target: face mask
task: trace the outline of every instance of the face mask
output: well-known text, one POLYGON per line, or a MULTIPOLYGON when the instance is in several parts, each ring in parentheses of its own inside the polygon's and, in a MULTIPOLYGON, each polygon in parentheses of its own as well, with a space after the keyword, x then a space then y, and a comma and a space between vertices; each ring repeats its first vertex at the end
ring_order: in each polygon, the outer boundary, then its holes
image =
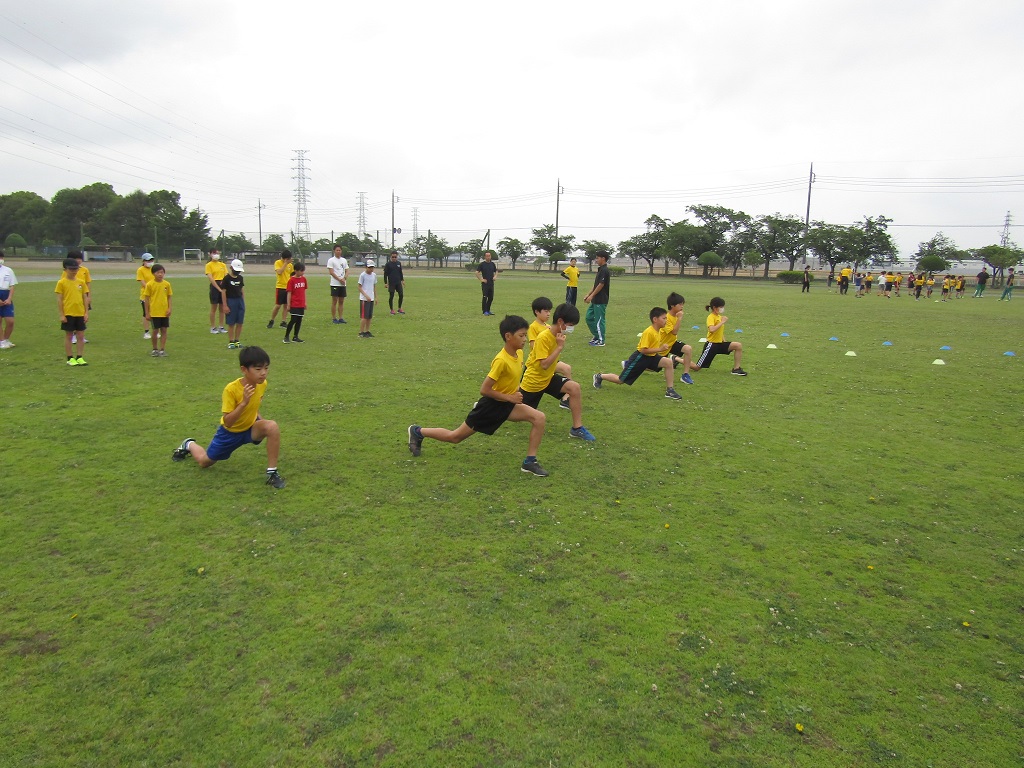
POLYGON ((570 334, 574 332, 575 327, 570 325, 567 325, 564 332, 567 334, 570 334))
POLYGON ((213 253, 215 254, 211 254, 211 260, 212 260, 216 261, 220 259, 220 255, 217 253, 213 253))

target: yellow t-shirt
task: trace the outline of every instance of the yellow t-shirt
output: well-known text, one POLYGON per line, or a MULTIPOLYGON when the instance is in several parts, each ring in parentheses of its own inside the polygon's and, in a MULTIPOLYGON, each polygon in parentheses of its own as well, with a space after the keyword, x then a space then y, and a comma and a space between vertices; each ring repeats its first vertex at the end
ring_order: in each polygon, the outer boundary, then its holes
POLYGON ((563 270, 563 273, 566 277, 568 281, 567 283, 567 287, 578 287, 579 283, 579 276, 580 272, 577 267, 569 266, 563 270))
MULTIPOLYGON (((662 342, 660 339, 660 331, 655 329, 652 325, 645 329, 637 346, 637 352, 644 348, 657 348, 662 342)), ((656 353, 643 353, 649 356, 655 356, 656 353)))
POLYGON ((538 319, 536 319, 528 328, 527 334, 528 336, 528 340, 531 344, 549 327, 544 323, 538 319))
POLYGON ((212 276, 215 281, 220 281, 227 275, 227 266, 222 261, 216 260, 211 260, 206 264, 204 272, 208 276, 212 276))
POLYGON ((523 351, 518 349, 514 358, 503 347, 493 359, 487 377, 494 381, 493 389, 498 392, 511 395, 518 391, 523 365, 523 351))
POLYGON ((721 316, 711 313, 708 317, 706 323, 708 330, 706 337, 709 342, 716 343, 720 343, 724 342, 724 324, 715 331, 711 332, 711 327, 720 323, 721 321, 721 316))
POLYGON ((923 277, 918 276, 915 280, 914 282, 915 286, 919 286, 917 287, 923 286, 925 281, 923 277))
POLYGON ((77 279, 86 285, 86 291, 87 293, 91 291, 91 275, 88 268, 84 264, 79 266, 77 275, 77 279))
POLYGON ((144 301, 145 293, 145 287, 153 278, 151 268, 148 266, 144 265, 137 268, 136 279, 137 281, 141 281, 140 292, 139 299, 144 301))
POLYGON ((841 270, 841 276, 843 276, 849 279, 851 277, 852 273, 852 269, 849 268, 845 268, 841 270))
POLYGON ((87 289, 84 283, 77 279, 68 279, 65 275, 58 280, 54 292, 63 296, 63 310, 65 316, 81 317, 85 315, 85 296, 87 289))
POLYGON ((153 280, 146 284, 145 296, 149 301, 149 313, 150 317, 167 317, 169 307, 170 303, 169 299, 173 294, 170 283, 166 280, 160 281, 153 280))
MULTIPOLYGON (((228 432, 240 433, 248 430, 255 422, 259 413, 259 409, 268 383, 265 381, 255 386, 255 391, 248 404, 234 424, 229 427, 224 424, 223 415, 220 422, 228 432)), ((239 378, 229 383, 224 389, 222 395, 222 413, 227 414, 233 411, 244 399, 244 378, 239 378)))
POLYGON ((294 269, 292 261, 289 260, 286 267, 283 259, 278 259, 274 264, 274 270, 282 270, 281 274, 276 274, 276 288, 281 289, 287 289, 288 282, 293 273, 294 269))
MULTIPOLYGON (((682 314, 676 317, 669 313, 666 320, 666 324, 659 332, 659 344, 667 344, 671 347, 677 340, 678 332, 682 316, 682 314)), ((669 354, 669 349, 664 352, 658 353, 663 356, 669 354)))
POLYGON ((929 278, 926 282, 927 287, 933 287, 935 282, 934 279, 929 278))
POLYGON ((531 344, 530 354, 527 360, 525 373, 522 379, 521 387, 524 391, 532 393, 542 391, 547 387, 556 371, 558 358, 545 370, 541 364, 557 347, 557 340, 553 331, 546 329, 531 344))

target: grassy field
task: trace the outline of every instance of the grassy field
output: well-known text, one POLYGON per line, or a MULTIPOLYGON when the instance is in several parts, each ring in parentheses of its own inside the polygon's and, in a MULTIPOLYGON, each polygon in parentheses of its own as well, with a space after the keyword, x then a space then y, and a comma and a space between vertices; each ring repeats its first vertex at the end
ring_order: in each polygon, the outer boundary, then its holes
POLYGON ((186 436, 207 443, 215 428, 223 385, 238 375, 237 354, 208 332, 205 285, 169 267, 175 306, 167 358, 151 359, 139 328, 137 289, 133 280, 97 280, 85 368, 65 367, 51 282, 18 286, 16 348, 0 352, 4 466, 0 510, 0 764, 7 766, 862 766, 1024 765, 1024 474, 1021 459, 1024 383, 1017 354, 1024 357, 1024 301, 864 299, 747 282, 629 278, 613 284, 608 347, 591 349, 582 323, 563 354, 584 386, 584 421, 597 443, 569 439, 569 416, 551 398, 540 460, 552 475, 542 480, 519 472, 528 427, 514 424, 454 446, 429 441, 415 460, 405 445, 408 424, 455 427, 462 421, 499 346, 498 321, 507 311, 527 316, 535 295, 561 296, 564 281, 548 275, 506 273, 497 283, 496 317, 483 319, 473 278, 408 273, 407 316, 377 315, 371 340, 356 339, 356 303, 349 299, 346 326, 331 326, 325 276, 315 267, 303 345, 282 345, 282 329, 266 330, 272 293, 270 277, 251 278, 245 342, 261 344, 273 357, 263 414, 281 423, 283 491, 263 486, 264 451, 248 446, 212 469, 170 462, 170 451, 186 436), (661 375, 646 375, 632 387, 588 385, 594 371, 615 371, 670 289, 688 297, 684 328, 702 324, 711 295, 726 298, 727 338, 744 342, 746 378, 729 376, 727 359, 698 374, 680 402, 664 399, 661 375))

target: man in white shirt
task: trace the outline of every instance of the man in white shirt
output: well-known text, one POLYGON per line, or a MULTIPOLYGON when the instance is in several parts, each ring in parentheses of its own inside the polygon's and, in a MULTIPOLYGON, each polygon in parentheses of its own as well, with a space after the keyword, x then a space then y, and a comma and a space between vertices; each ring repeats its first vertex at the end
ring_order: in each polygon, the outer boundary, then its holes
POLYGON ((344 324, 348 322, 343 319, 343 309, 346 293, 348 262, 342 255, 342 248, 339 244, 333 248, 333 256, 326 261, 330 276, 330 289, 332 300, 332 324, 344 324))

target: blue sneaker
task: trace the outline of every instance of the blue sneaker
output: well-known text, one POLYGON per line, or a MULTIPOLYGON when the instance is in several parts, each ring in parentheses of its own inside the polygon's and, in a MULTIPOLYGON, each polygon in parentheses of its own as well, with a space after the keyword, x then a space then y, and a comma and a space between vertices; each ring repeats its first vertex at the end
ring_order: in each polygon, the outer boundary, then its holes
POLYGON ((683 373, 681 377, 681 382, 683 383, 692 385, 694 382, 690 374, 688 373, 683 373))
POLYGON ((598 373, 593 375, 593 387, 596 389, 600 389, 602 384, 603 380, 600 373, 598 373))
POLYGON ((570 437, 577 438, 592 442, 597 440, 583 425, 578 428, 572 428, 570 431, 570 437))

